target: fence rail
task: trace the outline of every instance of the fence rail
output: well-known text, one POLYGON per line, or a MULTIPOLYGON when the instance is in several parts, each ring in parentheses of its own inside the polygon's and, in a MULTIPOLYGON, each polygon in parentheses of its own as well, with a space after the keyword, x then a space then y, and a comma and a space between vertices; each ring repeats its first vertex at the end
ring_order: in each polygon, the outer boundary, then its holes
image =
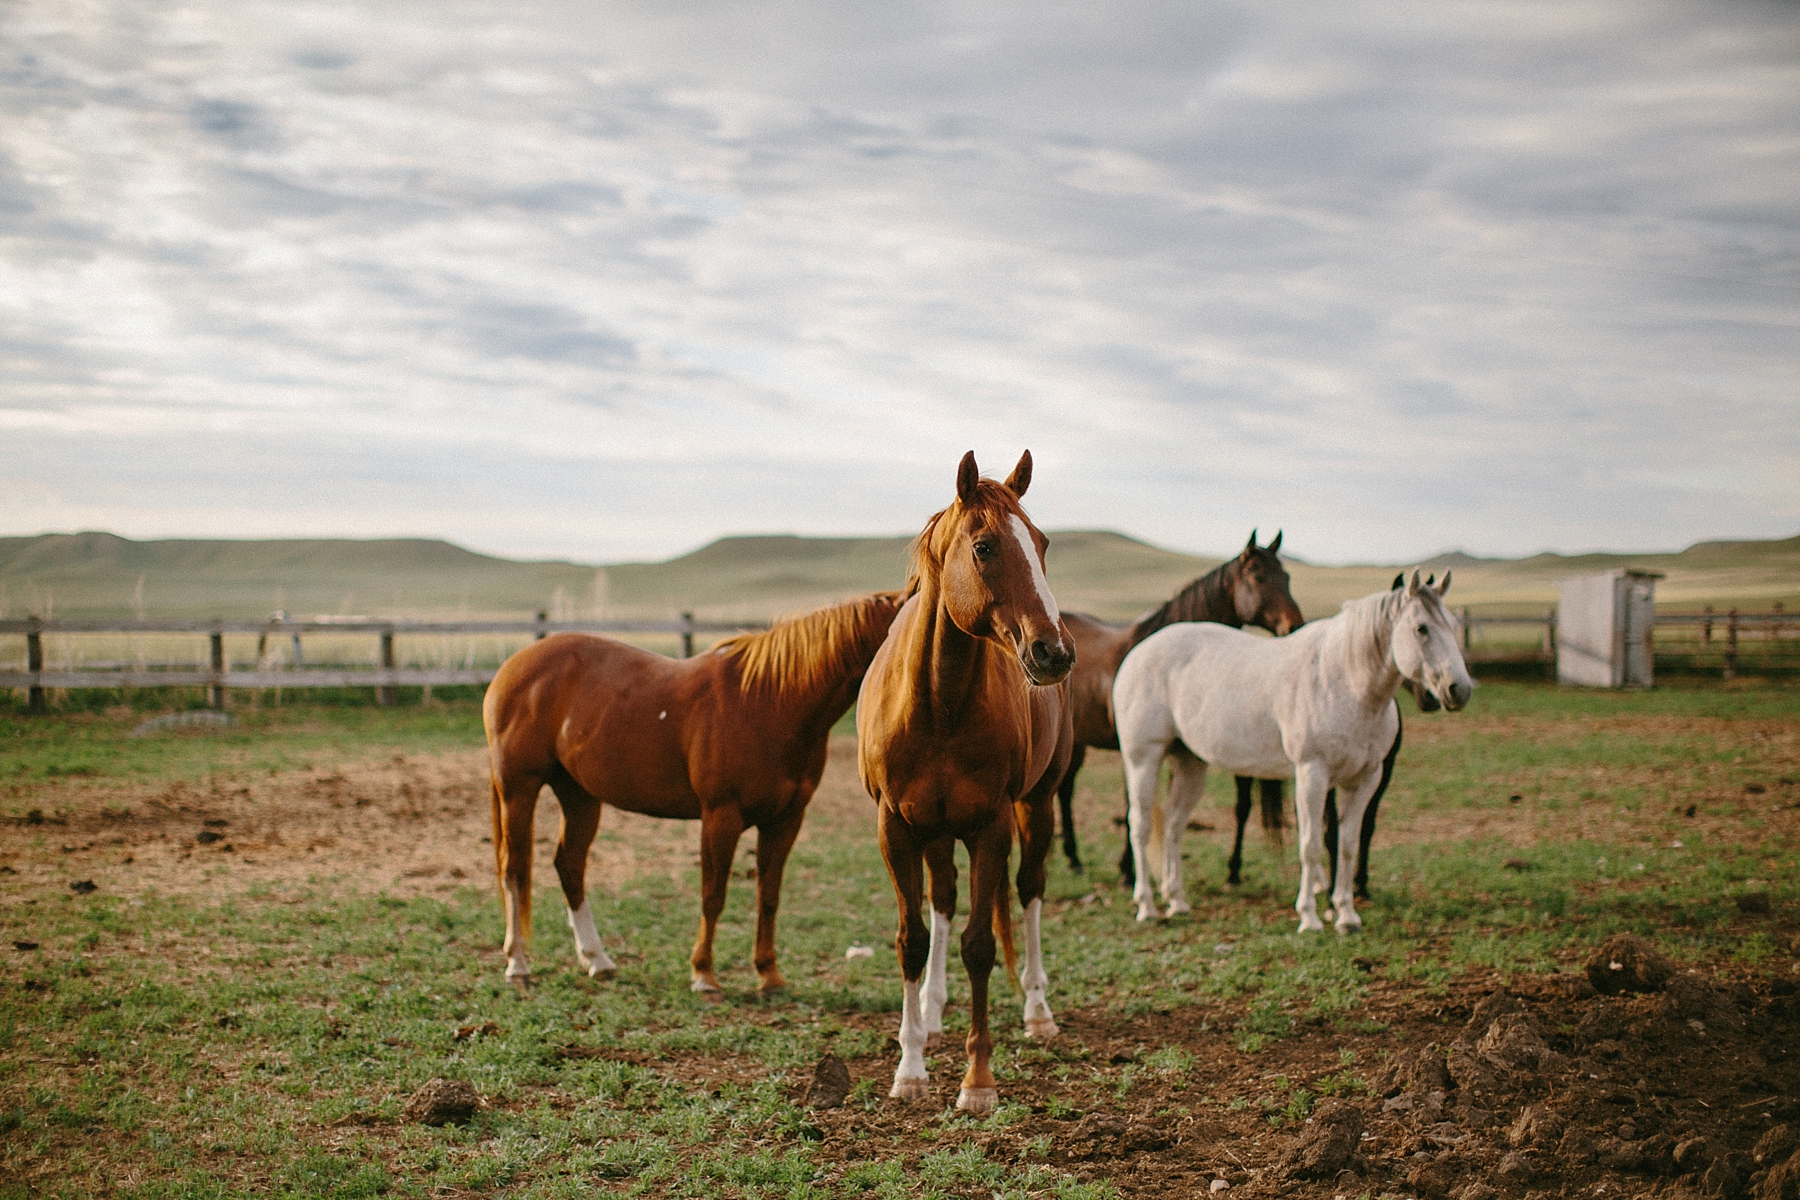
POLYGON ((45 619, 0 620, 0 634, 24 635, 27 649, 26 671, 0 671, 0 689, 26 689, 30 712, 44 711, 46 689, 194 686, 207 687, 213 708, 223 708, 228 689, 374 687, 380 704, 393 704, 395 687, 486 684, 499 668, 398 667, 394 653, 395 636, 466 634, 527 635, 537 639, 559 632, 678 634, 683 658, 693 655, 695 634, 730 633, 766 628, 766 623, 698 621, 688 612, 675 621, 552 620, 541 611, 533 621, 418 621, 353 618, 298 620, 197 620, 45 619), (210 665, 181 664, 170 669, 46 670, 44 664, 42 638, 47 634, 145 634, 205 634, 210 639, 210 665), (302 667, 291 669, 267 670, 266 647, 272 639, 292 639, 297 650, 305 633, 360 634, 379 638, 379 665, 302 667), (258 634, 258 667, 252 670, 232 669, 225 655, 225 634, 258 634))
MULTIPOLYGON (((212 706, 222 709, 228 689, 373 687, 381 704, 392 704, 396 686, 484 685, 494 677, 497 667, 401 667, 395 662, 394 639, 398 636, 449 635, 525 635, 539 639, 559 631, 679 635, 682 657, 692 656, 696 634, 727 634, 765 628, 767 623, 700 621, 687 612, 675 621, 617 620, 553 620, 541 611, 534 620, 435 621, 340 618, 245 620, 0 619, 0 635, 24 635, 27 652, 26 671, 0 671, 0 689, 25 689, 30 711, 44 711, 46 689, 67 689, 193 686, 207 688, 212 706), (210 664, 178 663, 159 668, 45 669, 43 651, 44 634, 205 634, 210 640, 210 664), (302 634, 363 635, 378 638, 378 665, 302 667, 298 651, 302 634), (233 669, 224 653, 225 634, 259 636, 256 669, 233 669), (269 669, 265 648, 274 639, 291 639, 297 652, 293 669, 269 669)), ((1743 658, 1752 657, 1761 669, 1800 670, 1800 615, 1787 613, 1777 603, 1769 613, 1713 612, 1656 615, 1652 644, 1658 664, 1737 674, 1743 658)), ((1463 650, 1471 664, 1555 663, 1557 618, 1554 607, 1540 615, 1478 616, 1466 608, 1461 611, 1463 650), (1489 637, 1491 630, 1525 626, 1541 632, 1532 642, 1489 637)))

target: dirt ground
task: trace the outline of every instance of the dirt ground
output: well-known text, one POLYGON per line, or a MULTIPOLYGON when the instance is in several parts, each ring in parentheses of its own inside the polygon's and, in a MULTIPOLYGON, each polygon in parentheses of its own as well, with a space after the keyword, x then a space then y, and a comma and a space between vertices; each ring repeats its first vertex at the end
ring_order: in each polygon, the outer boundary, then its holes
MULTIPOLYGON (((1790 928, 1769 922, 1785 949, 1759 966, 1677 974, 1646 994, 1598 995, 1579 972, 1509 982, 1476 971, 1454 977, 1444 992, 1373 973, 1357 1031, 1305 1025, 1254 1056, 1234 1048, 1230 1008, 1137 1018, 1059 1010, 1062 1036, 1045 1048, 1027 1077, 1005 1081, 1002 1099, 1030 1110, 1002 1130, 943 1122, 957 1090, 956 1047, 937 1053, 930 1101, 816 1109, 808 1133, 827 1168, 979 1142, 990 1160, 1045 1161, 1143 1198, 1239 1189, 1257 1195, 1446 1197, 1667 1195, 1796 1200, 1799 1175, 1800 1061, 1800 942, 1790 928), (1303 1087, 1318 1096, 1348 1069, 1367 1086, 1275 1128, 1262 1098, 1303 1087), (1193 1056, 1187 1071, 1166 1071, 1149 1055, 1171 1045, 1193 1056)), ((0 920, 20 904, 86 880, 110 894, 225 894, 318 881, 400 895, 440 892, 492 878, 485 754, 473 751, 218 783, 134 785, 74 779, 8 786, 8 807, 28 813, 0 823, 0 920)), ((697 828, 608 810, 593 854, 592 886, 609 891, 645 872, 685 872, 694 860, 697 828)), ((1539 812, 1531 797, 1480 811, 1394 814, 1382 837, 1411 840, 1493 835, 1527 846, 1543 836, 1567 836, 1568 815, 1539 812)), ((852 742, 836 747, 803 838, 873 837, 873 811, 856 780, 852 742)), ((1722 791, 1706 815, 1722 831, 1752 808, 1758 821, 1797 819, 1792 772, 1753 797, 1722 791)), ((696 1087, 713 1088, 764 1068, 724 1057, 671 1055, 647 1065, 696 1087)), ((884 1053, 849 1059, 851 1079, 871 1081, 883 1097, 898 1054, 891 1041, 884 1053)), ((558 810, 547 794, 538 812, 539 872, 548 873, 558 810)), ((1774 760, 1796 762, 1796 729, 1773 722, 1747 735, 1778 740, 1774 760)), ((1625 818, 1596 809, 1577 817, 1592 837, 1625 818)), ((893 1034, 891 1014, 847 1015, 844 1023, 893 1034)), ((780 1020, 774 1006, 719 1015, 731 1021, 780 1020)), ((632 1057, 628 1052, 572 1044, 568 1054, 632 1057)), ((1196 834, 1223 844, 1229 828, 1196 834)))

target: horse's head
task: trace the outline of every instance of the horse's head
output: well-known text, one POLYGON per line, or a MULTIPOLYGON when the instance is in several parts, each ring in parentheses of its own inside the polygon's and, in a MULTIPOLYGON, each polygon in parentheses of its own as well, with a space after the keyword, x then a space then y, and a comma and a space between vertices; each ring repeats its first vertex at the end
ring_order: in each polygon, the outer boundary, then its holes
POLYGON ((1073 645, 1062 625, 1058 606, 1047 582, 1043 558, 1049 541, 1027 518, 1019 502, 1031 479, 1032 461, 1028 450, 1004 483, 981 478, 972 450, 964 456, 957 471, 957 501, 934 518, 920 538, 922 549, 937 569, 944 605, 952 621, 968 635, 1002 641, 1013 649, 1029 682, 1039 687, 1054 684, 1068 676, 1075 659, 1073 645))
POLYGON ((1304 623, 1304 617, 1289 591, 1289 577, 1277 554, 1283 537, 1281 530, 1267 546, 1258 547, 1254 528, 1248 542, 1234 564, 1231 598, 1238 618, 1242 623, 1260 626, 1281 637, 1304 623))
POLYGON ((1466 706, 1474 686, 1465 666, 1457 638, 1457 626, 1442 601, 1452 579, 1449 571, 1441 585, 1422 584, 1416 568, 1409 578, 1397 578, 1395 590, 1398 594, 1396 614, 1393 624, 1392 658, 1403 679, 1409 682, 1423 711, 1432 711, 1438 702, 1453 712, 1466 706))

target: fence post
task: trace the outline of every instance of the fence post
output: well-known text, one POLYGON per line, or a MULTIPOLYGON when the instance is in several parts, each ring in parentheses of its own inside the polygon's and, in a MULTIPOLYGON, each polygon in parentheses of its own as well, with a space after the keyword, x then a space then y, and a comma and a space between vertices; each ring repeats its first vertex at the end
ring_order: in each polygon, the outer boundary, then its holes
MULTIPOLYGON (((27 633, 27 670, 35 675, 43 670, 43 659, 41 635, 39 631, 40 619, 34 614, 29 618, 31 625, 27 633)), ((28 713, 40 714, 46 711, 45 693, 43 688, 34 683, 28 690, 28 713)))
POLYGON ((1738 610, 1734 606, 1727 611, 1727 651, 1724 678, 1729 679, 1735 678, 1737 673, 1738 610))
POLYGON ((682 612, 681 616, 682 626, 681 638, 682 652, 681 657, 688 658, 693 656, 694 649, 693 612, 682 612))
POLYGON ((1463 648, 1466 655, 1471 650, 1472 642, 1472 625, 1469 608, 1465 606, 1462 610, 1462 632, 1463 648))
MULTIPOLYGON (((395 666, 394 641, 394 632, 391 626, 382 631, 380 635, 380 665, 385 670, 392 670, 395 666)), ((385 707, 394 705, 395 700, 395 687, 390 683, 384 683, 376 688, 377 705, 385 707)))
POLYGON ((535 640, 543 640, 547 635, 547 630, 545 627, 548 617, 547 611, 539 610, 536 615, 536 622, 538 627, 535 633, 535 640))
POLYGON ((1708 605, 1703 610, 1703 620, 1701 624, 1701 640, 1703 644, 1710 645, 1713 625, 1712 618, 1714 611, 1712 606, 1708 605))
POLYGON ((214 681, 210 688, 210 707, 216 710, 223 710, 225 706, 225 689, 223 683, 225 664, 222 630, 215 629, 210 635, 210 658, 214 681))

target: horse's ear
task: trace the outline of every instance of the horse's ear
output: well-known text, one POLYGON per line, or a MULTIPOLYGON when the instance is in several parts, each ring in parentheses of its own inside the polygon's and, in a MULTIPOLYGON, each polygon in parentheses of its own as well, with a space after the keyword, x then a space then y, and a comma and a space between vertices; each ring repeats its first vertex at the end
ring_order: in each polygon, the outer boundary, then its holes
POLYGON ((1447 593, 1451 582, 1452 572, 1447 569, 1445 578, 1437 589, 1437 593, 1440 598, 1447 593))
POLYGON ((1266 548, 1271 554, 1277 553, 1282 542, 1283 534, 1283 530, 1279 530, 1276 536, 1273 540, 1266 548))
POLYGON ((979 470, 972 449, 964 455, 959 465, 957 481, 957 497, 966 504, 972 503, 975 497, 979 480, 979 470))
POLYGON ((1421 576, 1418 568, 1415 568, 1410 577, 1407 581, 1405 591, 1409 597, 1416 596, 1419 592, 1421 588, 1421 576))
POLYGON ((1033 466, 1030 451, 1026 449, 1012 472, 1005 481, 1005 485, 1018 497, 1023 497, 1027 490, 1031 480, 1033 466))
POLYGON ((1397 590, 1401 589, 1404 583, 1404 572, 1396 574, 1389 590, 1397 590))

